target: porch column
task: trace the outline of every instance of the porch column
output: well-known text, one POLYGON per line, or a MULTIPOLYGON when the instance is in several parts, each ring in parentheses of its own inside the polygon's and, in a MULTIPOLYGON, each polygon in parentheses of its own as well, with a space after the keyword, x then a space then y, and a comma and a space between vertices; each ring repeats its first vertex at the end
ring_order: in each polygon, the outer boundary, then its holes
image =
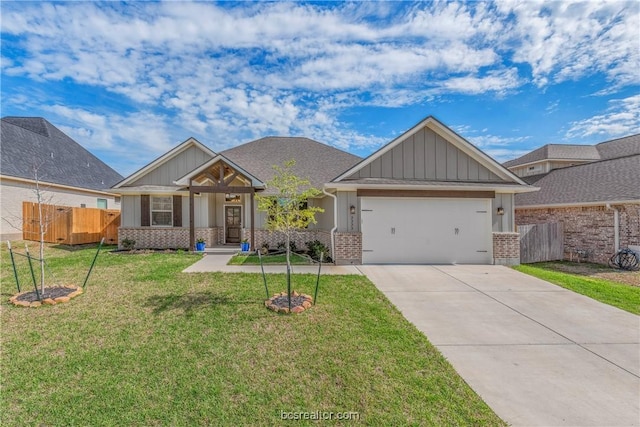
POLYGON ((195 245, 195 231, 194 224, 195 226, 194 215, 194 199, 193 182, 194 181, 190 180, 189 191, 189 239, 190 243, 189 251, 194 251, 195 245))
POLYGON ((250 194, 250 199, 251 221, 251 248, 253 248, 253 250, 256 250, 255 243, 255 219, 254 198, 255 190, 252 186, 250 194))

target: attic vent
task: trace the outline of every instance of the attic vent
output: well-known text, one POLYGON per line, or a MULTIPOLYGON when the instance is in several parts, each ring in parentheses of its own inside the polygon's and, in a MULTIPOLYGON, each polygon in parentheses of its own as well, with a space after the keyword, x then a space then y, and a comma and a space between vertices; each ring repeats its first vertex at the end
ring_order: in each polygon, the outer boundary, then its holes
POLYGON ((50 155, 51 159, 55 158, 54 157, 54 153, 52 151, 50 155))
POLYGON ((90 167, 90 163, 88 161, 87 163, 87 167, 90 167))

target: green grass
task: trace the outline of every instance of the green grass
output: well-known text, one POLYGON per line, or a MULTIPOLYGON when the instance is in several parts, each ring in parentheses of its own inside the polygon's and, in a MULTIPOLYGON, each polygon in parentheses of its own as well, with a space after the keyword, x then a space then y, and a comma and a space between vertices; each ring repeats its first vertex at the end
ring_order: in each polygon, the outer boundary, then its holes
MULTIPOLYGON (((410 324, 366 278, 359 276, 323 276, 317 305, 299 315, 280 315, 267 310, 262 303, 265 298, 261 275, 246 274, 184 274, 180 271, 200 258, 189 254, 101 254, 85 293, 68 303, 34 309, 13 307, 5 301, 14 293, 12 275, 6 249, 1 250, 0 278, 2 282, 2 344, 0 422, 3 426, 55 425, 185 425, 281 425, 280 411, 358 411, 361 425, 505 425, 459 376, 435 348, 410 324)), ((72 251, 49 248, 46 255, 58 283, 81 284, 95 251, 89 249, 72 251)), ((311 294, 316 280, 313 275, 295 275, 292 283, 296 290, 311 294)), ((286 289, 284 275, 268 275, 271 293, 286 289)), ((316 425, 308 421, 297 421, 295 425, 316 425)))
POLYGON ((553 266, 546 263, 541 263, 537 264, 523 265, 512 267, 517 270, 531 275, 602 302, 635 314, 640 314, 640 288, 605 279, 588 277, 552 270, 553 266))
MULTIPOLYGON (((259 265, 260 263, 258 255, 242 255, 238 254, 233 256, 228 263, 228 265, 259 265)), ((286 265, 286 254, 279 254, 277 255, 271 255, 263 256, 262 259, 263 264, 279 264, 286 265)), ((309 259, 294 253, 291 253, 290 260, 291 264, 310 264, 309 259)))

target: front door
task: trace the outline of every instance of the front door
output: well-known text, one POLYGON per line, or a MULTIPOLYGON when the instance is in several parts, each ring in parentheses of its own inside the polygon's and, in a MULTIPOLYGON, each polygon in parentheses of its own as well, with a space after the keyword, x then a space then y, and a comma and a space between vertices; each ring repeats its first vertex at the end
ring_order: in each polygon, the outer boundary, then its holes
POLYGON ((226 206, 225 209, 226 238, 226 243, 239 243, 241 240, 242 217, 241 212, 241 206, 226 206))

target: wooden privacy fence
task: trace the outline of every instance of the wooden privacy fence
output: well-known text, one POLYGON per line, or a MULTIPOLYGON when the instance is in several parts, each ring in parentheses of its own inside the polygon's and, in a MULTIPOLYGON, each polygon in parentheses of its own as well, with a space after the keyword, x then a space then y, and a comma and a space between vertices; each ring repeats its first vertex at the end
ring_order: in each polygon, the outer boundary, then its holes
POLYGON ((521 225, 518 226, 518 231, 520 235, 520 259, 521 263, 530 263, 557 260, 562 260, 564 251, 563 242, 563 227, 562 223, 539 223, 541 224, 521 225))
MULTIPOLYGON (((55 243, 71 245, 94 243, 98 242, 105 236, 105 243, 117 243, 118 235, 118 229, 120 225, 120 211, 104 209, 71 207, 42 204, 42 213, 45 232, 44 240, 48 243, 55 243)), ((40 241, 39 214, 38 203, 23 202, 23 240, 40 241)))

